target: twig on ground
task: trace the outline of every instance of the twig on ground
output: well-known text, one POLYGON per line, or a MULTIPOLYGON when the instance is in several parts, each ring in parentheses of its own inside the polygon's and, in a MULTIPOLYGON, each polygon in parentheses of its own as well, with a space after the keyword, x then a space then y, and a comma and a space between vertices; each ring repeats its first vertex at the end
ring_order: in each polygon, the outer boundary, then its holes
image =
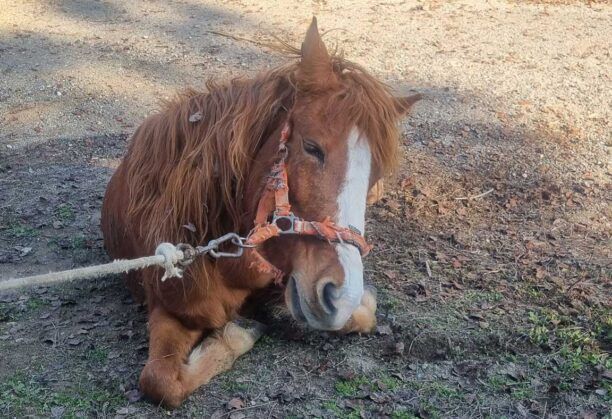
POLYGON ((425 330, 423 330, 417 334, 412 340, 409 346, 407 356, 410 356, 413 346, 416 340, 427 331, 425 330))
POLYGON ((455 198, 455 200, 472 200, 481 198, 493 192, 495 190, 492 188, 480 194, 472 196, 463 197, 455 198))
POLYGON ((244 407, 242 408, 234 409, 228 412, 221 416, 222 417, 228 417, 235 412, 248 410, 258 408, 269 405, 277 402, 275 401, 271 401, 269 402, 268 402, 256 405, 244 407))
POLYGON ((429 263, 428 259, 427 261, 426 259, 425 264, 428 277, 432 278, 432 273, 429 263))

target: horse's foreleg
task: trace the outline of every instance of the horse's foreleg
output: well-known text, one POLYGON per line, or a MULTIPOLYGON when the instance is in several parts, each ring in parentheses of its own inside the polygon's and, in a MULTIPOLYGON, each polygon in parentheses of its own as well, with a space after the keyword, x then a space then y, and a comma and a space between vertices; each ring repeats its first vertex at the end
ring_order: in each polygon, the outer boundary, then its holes
POLYGON ((177 407, 189 394, 185 385, 181 372, 186 359, 192 349, 202 337, 202 332, 186 328, 180 321, 161 308, 152 308, 149 318, 149 357, 140 377, 140 389, 146 396, 155 402, 171 407, 177 407))
POLYGON ((230 322, 224 327, 214 332, 196 347, 195 346, 202 336, 202 332, 185 328, 183 324, 162 309, 154 308, 149 317, 150 339, 149 358, 140 376, 140 389, 149 398, 168 407, 176 407, 195 390, 216 375, 230 368, 236 358, 249 350, 262 333, 258 323, 240 324, 230 322))
POLYGON ((208 382, 217 375, 231 368, 236 359, 250 350, 263 333, 264 327, 261 323, 252 320, 240 319, 228 323, 222 328, 217 330, 206 339, 192 351, 182 369, 182 374, 189 392, 208 382))
POLYGON ((376 318, 375 314, 377 305, 375 291, 372 289, 366 289, 362 298, 360 306, 357 307, 344 327, 339 332, 345 334, 352 333, 371 333, 374 329, 376 325, 376 318))

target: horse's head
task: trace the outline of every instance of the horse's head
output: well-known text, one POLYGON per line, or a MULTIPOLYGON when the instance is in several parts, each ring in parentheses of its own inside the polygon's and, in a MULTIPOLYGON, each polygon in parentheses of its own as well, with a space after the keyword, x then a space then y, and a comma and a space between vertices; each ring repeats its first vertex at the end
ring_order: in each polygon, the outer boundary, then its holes
MULTIPOLYGON (((291 80, 296 90, 288 113, 291 133, 287 163, 290 202, 295 215, 309 221, 320 221, 329 216, 338 225, 357 229, 364 234, 367 193, 378 180, 392 169, 400 153, 397 126, 400 118, 419 97, 394 98, 383 84, 378 82, 359 67, 329 54, 318 32, 314 19, 302 44, 301 59, 291 80)), ((363 266, 359 249, 348 243, 331 244, 315 238, 293 236, 268 242, 265 255, 288 274, 285 301, 294 318, 317 329, 336 330, 342 328, 360 302, 364 291, 363 266)))

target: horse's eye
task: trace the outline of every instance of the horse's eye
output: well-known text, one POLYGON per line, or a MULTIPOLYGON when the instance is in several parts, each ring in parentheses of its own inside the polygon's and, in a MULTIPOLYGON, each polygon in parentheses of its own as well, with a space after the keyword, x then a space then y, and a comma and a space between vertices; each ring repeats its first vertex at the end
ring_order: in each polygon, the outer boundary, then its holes
POLYGON ((314 142, 310 140, 304 140, 303 145, 304 150, 309 154, 315 157, 322 163, 323 163, 325 159, 325 155, 322 149, 314 142))

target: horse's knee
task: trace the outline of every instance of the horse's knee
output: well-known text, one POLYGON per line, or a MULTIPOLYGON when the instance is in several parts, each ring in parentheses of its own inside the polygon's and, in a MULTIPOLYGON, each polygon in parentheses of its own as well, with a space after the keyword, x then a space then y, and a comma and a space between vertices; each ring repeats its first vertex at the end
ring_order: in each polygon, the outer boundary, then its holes
POLYGON ((139 385, 141 392, 148 398, 154 402, 161 404, 169 408, 176 408, 184 401, 186 395, 182 385, 179 380, 179 371, 173 372, 154 364, 147 364, 143 369, 140 376, 139 385))

